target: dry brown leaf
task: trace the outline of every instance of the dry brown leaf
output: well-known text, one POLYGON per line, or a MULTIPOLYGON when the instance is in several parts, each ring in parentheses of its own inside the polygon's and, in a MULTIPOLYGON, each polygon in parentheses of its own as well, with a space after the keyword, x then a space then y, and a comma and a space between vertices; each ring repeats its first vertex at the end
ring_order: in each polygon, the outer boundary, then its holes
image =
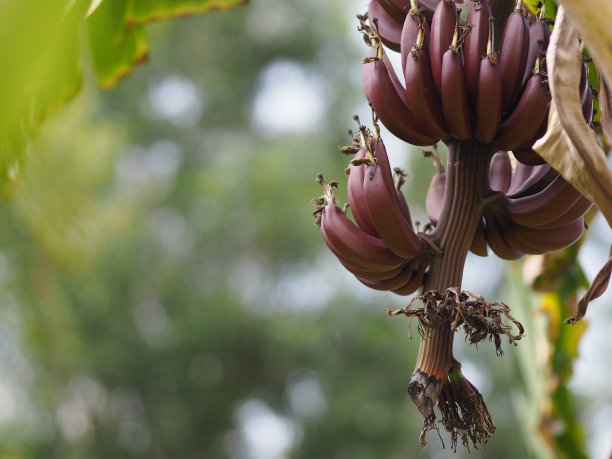
POLYGON ((601 296, 606 290, 612 275, 612 247, 610 253, 610 257, 604 266, 595 277, 592 284, 585 294, 578 303, 578 310, 576 315, 566 321, 566 323, 573 324, 584 317, 588 306, 589 302, 601 296))
MULTIPOLYGON (((559 4, 563 6, 558 9, 565 9, 568 16, 585 41, 590 52, 597 64, 599 70, 603 72, 606 77, 607 81, 612 81, 612 27, 610 27, 612 20, 612 1, 608 0, 589 0, 588 2, 583 0, 559 0, 559 4)), ((558 13, 555 29, 558 23, 558 13)))
POLYGON ((600 115, 602 128, 608 145, 612 144, 612 94, 610 86, 607 81, 603 78, 600 72, 598 76, 599 82, 599 93, 600 115))
POLYGON ((580 96, 578 88, 582 63, 582 59, 576 31, 566 16, 565 9, 561 6, 558 10, 554 29, 546 56, 552 98, 549 116, 547 133, 532 147, 570 183, 597 206, 612 228, 612 171, 608 168, 605 155, 597 143, 595 134, 583 118, 580 96))

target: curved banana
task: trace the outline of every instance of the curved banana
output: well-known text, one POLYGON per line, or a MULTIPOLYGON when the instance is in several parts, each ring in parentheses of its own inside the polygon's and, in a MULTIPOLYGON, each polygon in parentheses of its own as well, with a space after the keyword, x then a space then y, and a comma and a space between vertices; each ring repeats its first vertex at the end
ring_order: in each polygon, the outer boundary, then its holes
POLYGON ((504 227, 493 214, 485 213, 484 217, 485 223, 485 234, 488 245, 497 256, 503 259, 510 260, 514 260, 519 258, 525 254, 517 250, 508 242, 504 236, 504 227))
POLYGON ((532 227, 542 226, 558 218, 564 211, 575 203, 580 198, 580 193, 570 184, 559 175, 549 185, 537 193, 518 198, 508 198, 507 208, 512 219, 516 223, 523 226, 532 227))
POLYGON ((403 211, 393 180, 384 144, 380 138, 376 141, 375 154, 377 164, 370 166, 366 165, 364 181, 365 200, 374 225, 381 238, 394 254, 409 259, 418 255, 425 247, 425 242, 417 236, 410 222, 409 217, 403 211))
POLYGON ((536 227, 536 229, 555 229, 569 225, 584 216, 592 206, 592 203, 585 197, 581 195, 578 200, 556 219, 546 224, 536 227))
POLYGON ((536 152, 530 148, 525 148, 523 149, 516 149, 512 151, 513 154, 517 161, 523 164, 532 166, 543 165, 547 162, 536 152))
POLYGON ((404 194, 400 189, 396 187, 396 194, 397 194, 400 205, 400 206, 405 217, 410 226, 413 226, 412 220, 408 204, 406 200, 406 198, 404 194))
POLYGON ((414 277, 415 263, 414 261, 408 261, 398 274, 391 278, 383 280, 372 280, 356 276, 360 282, 369 287, 376 290, 385 291, 394 290, 402 288, 406 283, 411 281, 414 277))
POLYGON ((377 0, 380 4, 383 9, 391 16, 399 22, 403 22, 405 16, 407 12, 406 9, 406 4, 407 2, 399 0, 377 0))
POLYGON ((382 123, 397 137, 409 143, 421 146, 437 144, 438 139, 424 133, 417 119, 408 107, 406 92, 397 78, 393 70, 385 62, 383 48, 379 45, 373 49, 363 65, 362 80, 365 94, 382 123))
POLYGON ((482 218, 478 225, 475 233, 474 238, 470 247, 470 251, 476 255, 484 257, 488 256, 487 243, 484 226, 485 226, 484 219, 482 218))
POLYGON ((515 189, 513 187, 505 194, 510 198, 516 199, 538 193, 550 185, 559 175, 557 171, 547 164, 541 165, 531 167, 529 176, 515 189))
POLYGON ((371 281, 378 281, 391 279, 397 276, 402 270, 405 266, 406 262, 404 262, 397 267, 387 271, 377 272, 373 272, 359 267, 348 262, 337 256, 341 264, 352 274, 357 277, 371 281))
POLYGON ((517 149, 524 150, 531 150, 531 148, 538 140, 544 136, 548 128, 548 110, 539 128, 532 138, 519 148, 517 149))
POLYGON ((453 0, 440 0, 436 8, 432 19, 430 36, 429 57, 434 84, 438 92, 441 90, 442 62, 444 54, 452 42, 457 20, 457 9, 453 0))
MULTIPOLYGON (((418 0, 418 7, 423 8, 426 17, 429 23, 431 23, 433 19, 434 12, 440 1, 441 0, 418 0)), ((401 3, 406 0, 390 0, 401 3)))
POLYGON ((522 244, 522 248, 516 247, 520 250, 530 254, 545 253, 550 251, 559 250, 572 244, 580 238, 585 228, 583 219, 579 218, 568 225, 551 229, 544 229, 540 228, 534 229, 525 227, 518 225, 511 225, 509 231, 516 240, 522 244), (531 247, 531 251, 526 251, 531 247))
POLYGON ((489 25, 491 17, 491 10, 487 0, 475 0, 469 13, 467 19, 467 24, 471 26, 471 31, 464 40, 463 51, 464 61, 463 63, 468 93, 470 100, 476 100, 476 98, 481 61, 487 53, 489 34, 489 25))
POLYGON ((449 137, 440 108, 440 98, 434 87, 431 71, 426 53, 422 48, 425 36, 425 29, 420 27, 417 41, 406 60, 406 64, 404 72, 405 77, 408 106, 411 112, 417 114, 420 123, 423 128, 423 132, 430 136, 440 139, 445 139, 449 137))
POLYGON ((403 22, 397 20, 385 10, 378 0, 371 0, 368 9, 368 16, 370 21, 380 37, 381 41, 388 47, 393 50, 399 52, 401 48, 400 46, 402 26, 403 22))
POLYGON ((401 56, 402 70, 405 70, 406 61, 411 50, 415 46, 417 42, 419 30, 422 26, 425 35, 423 45, 426 50, 429 49, 429 44, 430 28, 422 9, 418 8, 411 8, 407 15, 406 15, 401 34, 401 56))
POLYGON ((473 117, 471 111, 463 65, 463 60, 457 45, 458 32, 456 29, 452 44, 447 51, 443 54, 441 77, 441 92, 440 92, 444 117, 449 131, 452 136, 457 139, 466 141, 472 138, 473 130, 473 117))
POLYGON ((442 211, 446 182, 446 173, 438 171, 432 178, 426 197, 426 210, 430 220, 433 225, 437 225, 442 211))
POLYGON ((489 25, 490 29, 489 34, 487 53, 480 61, 478 79, 475 96, 475 121, 474 136, 477 141, 484 143, 489 143, 494 139, 500 124, 502 104, 502 80, 500 67, 498 61, 498 55, 493 49, 492 34, 493 36, 493 20, 489 25))
POLYGON ((529 178, 533 170, 533 166, 523 164, 519 162, 515 167, 513 175, 510 186, 506 193, 508 195, 512 195, 516 191, 523 186, 524 182, 529 178))
POLYGON ((550 100, 550 94, 546 83, 542 74, 536 73, 531 76, 523 93, 516 107, 508 119, 501 123, 493 143, 501 150, 513 150, 518 149, 528 144, 538 132, 542 124, 547 117, 550 100))
MULTIPOLYGON (((358 226, 364 231, 372 236, 379 237, 379 236, 372 222, 365 200, 363 185, 364 173, 365 167, 361 164, 359 165, 351 164, 349 168, 349 172, 347 190, 348 188, 348 200, 351 212, 358 226)), ((366 152, 365 147, 359 150, 355 155, 355 160, 359 160, 366 157, 366 152)))
POLYGON ((511 247, 515 250, 525 254, 535 255, 540 254, 546 253, 546 250, 534 246, 526 243, 517 237, 515 233, 517 225, 514 224, 506 219, 501 220, 498 229, 503 233, 503 237, 511 247))
POLYGON ((385 272, 396 268, 402 264, 404 260, 390 251, 383 241, 366 233, 354 224, 337 205, 330 203, 324 207, 321 217, 321 232, 325 242, 335 255, 362 270, 374 272, 385 272))
POLYGON ((505 193, 508 191, 512 180, 512 165, 507 152, 503 151, 495 153, 491 161, 489 180, 489 188, 494 191, 505 193))
POLYGON ((425 272, 429 264, 427 261, 423 260, 417 267, 413 272, 412 276, 408 282, 402 286, 396 289, 393 289, 392 292, 402 296, 408 295, 416 291, 423 283, 425 276, 425 272))
POLYGON ((539 18, 529 26, 529 39, 528 54, 524 73, 522 81, 522 86, 525 85, 532 74, 537 58, 543 58, 546 54, 547 47, 550 41, 550 37, 552 33, 549 26, 546 21, 542 21, 539 18))
POLYGON ((529 28, 521 10, 522 4, 522 0, 517 0, 514 12, 510 14, 507 20, 502 38, 500 63, 501 69, 503 93, 502 94, 502 113, 512 109, 521 89, 521 85, 525 70, 527 60, 529 43, 529 28))

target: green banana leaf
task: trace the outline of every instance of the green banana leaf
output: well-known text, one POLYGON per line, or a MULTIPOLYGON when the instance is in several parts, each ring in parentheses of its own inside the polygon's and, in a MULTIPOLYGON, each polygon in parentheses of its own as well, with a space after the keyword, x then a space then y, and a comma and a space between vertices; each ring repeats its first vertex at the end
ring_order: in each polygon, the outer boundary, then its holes
POLYGON ((123 77, 129 74, 135 65, 145 60, 150 49, 144 30, 147 22, 186 15, 203 13, 212 9, 227 9, 246 2, 246 0, 100 0, 31 0, 27 2, 0 2, 0 62, 2 66, 0 77, 0 98, 2 105, 0 112, 0 189, 5 196, 9 195, 18 178, 27 157, 28 145, 41 123, 49 116, 60 109, 78 94, 83 83, 84 54, 89 54, 98 84, 109 90, 123 77))

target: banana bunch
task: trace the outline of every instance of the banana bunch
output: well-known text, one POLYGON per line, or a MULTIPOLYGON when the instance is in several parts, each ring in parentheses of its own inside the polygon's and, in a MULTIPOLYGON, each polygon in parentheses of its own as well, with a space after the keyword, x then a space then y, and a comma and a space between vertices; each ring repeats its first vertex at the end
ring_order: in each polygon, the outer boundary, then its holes
MULTIPOLYGON (((499 52, 495 48, 493 33, 494 20, 487 0, 474 1, 465 21, 461 20, 460 11, 452 0, 371 0, 367 14, 359 16, 359 29, 370 49, 363 65, 362 84, 374 115, 373 132, 360 124, 352 146, 342 148, 344 152, 355 155, 348 168, 348 202, 354 222, 336 204, 332 189, 337 184, 323 184, 326 193, 319 199, 316 214, 325 243, 347 269, 368 287, 407 295, 418 289, 427 275, 432 253, 436 250, 436 239, 415 231, 401 186, 404 180, 400 174, 396 184, 377 125, 378 119, 398 138, 416 146, 432 146, 442 140, 450 146, 459 142, 485 145, 496 152, 490 160, 487 192, 482 198, 482 212, 470 249, 474 253, 486 257, 489 248, 502 259, 516 259, 525 254, 539 254, 562 248, 575 242, 584 232, 583 216, 592 205, 530 148, 546 131, 550 97, 547 81, 545 56, 551 33, 549 25, 542 17, 527 14, 519 1, 506 22, 499 52), (396 74, 383 46, 401 53, 404 82, 396 74), (513 169, 510 152, 519 161, 513 169)), ((437 160, 439 167, 430 184, 426 202, 431 228, 436 228, 448 190, 444 169, 437 160)), ((593 92, 588 83, 587 64, 579 85, 585 119, 591 123, 593 112, 593 92)))
MULTIPOLYGON (((366 41, 372 48, 363 68, 363 85, 365 94, 382 122, 394 135, 411 144, 421 146, 433 145, 441 140, 475 141, 493 145, 496 150, 512 151, 519 162, 532 165, 545 163, 530 147, 546 132, 550 95, 547 82, 545 57, 551 33, 548 23, 540 16, 536 17, 526 13, 519 0, 514 11, 506 22, 499 50, 495 47, 493 32, 494 20, 487 0, 474 1, 465 22, 460 19, 460 11, 452 0, 407 1, 403 0, 371 0, 367 15, 361 16, 360 28, 366 41), (383 44, 392 50, 400 52, 405 86, 400 82, 386 55, 383 44)), ((584 118, 591 123, 593 111, 593 94, 588 82, 586 63, 580 87, 584 118)))
POLYGON ((385 148, 375 121, 375 134, 363 125, 359 125, 359 133, 354 138, 354 147, 346 147, 357 151, 348 169, 348 195, 349 205, 356 223, 352 222, 336 203, 333 189, 337 187, 337 182, 324 183, 322 176, 317 179, 324 189, 324 194, 316 201, 317 209, 314 213, 325 243, 336 256, 344 267, 348 270, 361 282, 372 289, 390 291, 402 295, 408 295, 418 289, 422 284, 429 262, 424 250, 427 245, 426 238, 415 233, 407 203, 401 189, 403 174, 398 170, 398 181, 396 185, 385 148))

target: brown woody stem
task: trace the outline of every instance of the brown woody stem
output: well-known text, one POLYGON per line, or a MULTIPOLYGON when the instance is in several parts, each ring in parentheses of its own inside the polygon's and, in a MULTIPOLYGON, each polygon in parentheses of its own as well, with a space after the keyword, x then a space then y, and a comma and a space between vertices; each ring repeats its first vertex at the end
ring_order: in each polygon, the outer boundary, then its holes
MULTIPOLYGON (((441 253, 432 256, 429 274, 423 286, 423 291, 433 290, 444 291, 451 286, 461 290, 464 264, 481 217, 483 198, 487 194, 490 162, 494 152, 492 146, 473 142, 451 141, 448 145, 449 150, 445 191, 442 213, 435 231, 431 234, 431 238, 441 249, 441 253)), ((420 346, 415 370, 412 376, 408 390, 412 400, 425 418, 425 428, 433 426, 433 411, 444 379, 449 370, 456 362, 452 355, 454 333, 449 325, 435 325, 431 327, 422 327, 420 346)))

